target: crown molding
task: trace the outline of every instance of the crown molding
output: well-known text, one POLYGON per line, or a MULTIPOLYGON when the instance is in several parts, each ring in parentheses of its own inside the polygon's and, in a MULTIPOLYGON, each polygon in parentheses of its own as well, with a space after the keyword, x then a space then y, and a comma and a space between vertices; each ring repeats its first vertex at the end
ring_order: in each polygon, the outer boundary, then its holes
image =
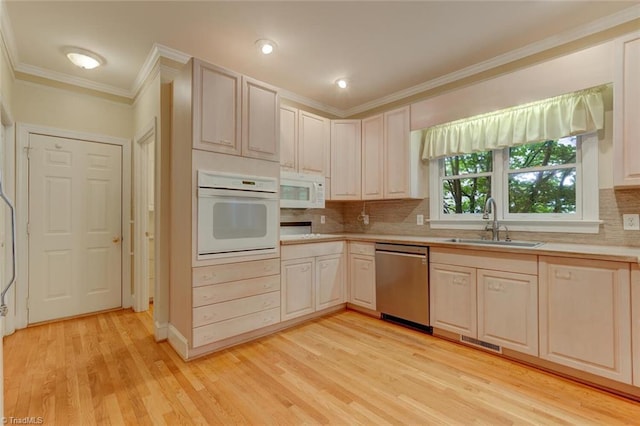
POLYGON ((157 43, 154 43, 141 68, 130 90, 132 98, 136 96, 143 86, 145 82, 153 72, 157 62, 162 58, 169 59, 178 63, 185 64, 192 56, 182 52, 157 43))
MULTIPOLYGON (((374 100, 348 109, 336 108, 286 90, 279 91, 281 97, 342 118, 362 113, 418 94, 506 64, 606 30, 633 20, 640 18, 640 5, 636 5, 577 28, 558 34, 479 63, 374 100)), ((21 63, 19 57, 10 21, 7 16, 5 5, 6 0, 0 0, 0 38, 8 57, 10 68, 13 73, 18 72, 134 100, 155 67, 159 59, 163 58, 184 64, 192 57, 188 54, 157 43, 153 45, 137 76, 129 90, 42 68, 21 63)), ((171 75, 171 67, 163 66, 163 71, 171 75)))
POLYGON ((346 117, 345 110, 333 107, 309 98, 297 94, 293 92, 288 91, 284 89, 279 89, 279 97, 286 99, 327 113, 342 118, 346 117))
POLYGON ((9 61, 9 67, 12 73, 14 73, 15 66, 19 63, 16 44, 11 24, 8 17, 5 4, 7 0, 0 0, 0 35, 5 52, 9 61))
POLYGON ((628 22, 640 18, 640 4, 623 10, 619 12, 599 19, 590 23, 531 44, 448 74, 408 88, 343 111, 344 116, 349 117, 390 103, 395 102, 426 91, 506 64, 583 38, 628 22))

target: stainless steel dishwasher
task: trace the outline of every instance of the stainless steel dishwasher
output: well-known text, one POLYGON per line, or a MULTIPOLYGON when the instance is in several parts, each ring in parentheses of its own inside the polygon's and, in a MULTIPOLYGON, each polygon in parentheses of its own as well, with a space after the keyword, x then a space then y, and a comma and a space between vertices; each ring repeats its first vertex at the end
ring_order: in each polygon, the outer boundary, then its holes
POLYGON ((375 243, 376 284, 376 309, 382 313, 382 318, 431 332, 431 328, 429 324, 429 289, 428 266, 428 247, 381 243, 375 243))

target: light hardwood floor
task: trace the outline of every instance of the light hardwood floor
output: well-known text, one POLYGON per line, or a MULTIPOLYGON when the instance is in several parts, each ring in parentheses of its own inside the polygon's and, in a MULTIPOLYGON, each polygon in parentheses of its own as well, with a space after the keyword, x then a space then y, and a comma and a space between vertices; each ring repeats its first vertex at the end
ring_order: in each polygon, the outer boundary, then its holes
POLYGON ((42 416, 46 424, 68 425, 111 424, 405 424, 580 424, 640 424, 640 404, 472 349, 349 311, 339 313, 187 363, 183 362, 166 342, 158 344, 153 341, 151 314, 117 311, 20 330, 5 339, 5 417, 42 416))

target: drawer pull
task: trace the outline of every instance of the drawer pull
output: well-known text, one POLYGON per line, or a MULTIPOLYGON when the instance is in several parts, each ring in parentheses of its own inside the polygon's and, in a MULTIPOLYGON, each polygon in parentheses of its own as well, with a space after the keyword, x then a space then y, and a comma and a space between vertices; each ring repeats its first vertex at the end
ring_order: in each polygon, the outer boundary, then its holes
POLYGON ((453 284, 458 285, 466 285, 466 280, 465 278, 455 277, 453 279, 453 284))
POLYGON ((489 281, 488 284, 488 289, 489 291, 502 292, 504 291, 504 287, 502 283, 495 281, 489 281))
POLYGON ((570 271, 566 271, 556 270, 555 273, 555 278, 559 279, 568 280, 572 279, 572 274, 570 271))
POLYGON ((273 301, 266 301, 263 303, 263 307, 267 307, 273 304, 273 301))
POLYGON ((369 266, 370 267, 368 263, 364 264, 362 264, 361 269, 365 270, 369 270, 369 266))
POLYGON ((263 286, 264 289, 267 289, 272 287, 272 284, 270 283, 265 283, 263 286))
POLYGON ((310 267, 309 266, 305 266, 302 268, 302 272, 306 272, 309 271, 310 267))
POLYGON ((214 273, 210 274, 204 274, 201 276, 201 280, 204 281, 209 281, 213 279, 214 279, 215 275, 214 273))

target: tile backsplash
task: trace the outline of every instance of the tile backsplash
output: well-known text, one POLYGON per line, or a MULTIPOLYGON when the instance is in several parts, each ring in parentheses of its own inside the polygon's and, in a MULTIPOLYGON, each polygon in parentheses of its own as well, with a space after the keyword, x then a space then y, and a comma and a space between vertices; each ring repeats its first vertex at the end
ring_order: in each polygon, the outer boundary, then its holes
MULTIPOLYGON (((441 237, 452 236, 464 238, 477 238, 487 234, 481 230, 473 231, 431 229, 427 223, 421 226, 416 224, 416 214, 423 214, 426 220, 429 216, 429 199, 421 200, 402 200, 335 202, 327 202, 325 209, 311 209, 305 210, 281 209, 281 221, 313 221, 313 233, 329 233, 336 232, 390 234, 441 237), (369 215, 369 226, 357 220, 364 207, 365 212, 369 215), (326 224, 320 224, 320 215, 325 215, 326 224)), ((599 245, 632 246, 640 248, 640 231, 623 231, 622 226, 622 213, 640 213, 640 189, 627 189, 621 190, 601 189, 599 193, 600 199, 600 218, 603 222, 597 234, 523 232, 511 231, 511 238, 515 240, 532 240, 548 242, 580 243, 599 245)))

